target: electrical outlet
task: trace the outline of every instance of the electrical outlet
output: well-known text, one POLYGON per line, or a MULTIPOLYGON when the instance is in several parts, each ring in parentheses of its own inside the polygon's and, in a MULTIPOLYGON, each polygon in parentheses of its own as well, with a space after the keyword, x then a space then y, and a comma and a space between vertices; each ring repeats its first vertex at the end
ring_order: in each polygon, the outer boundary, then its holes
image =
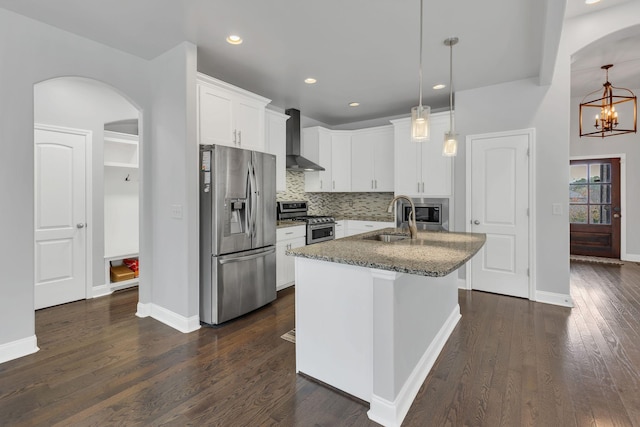
POLYGON ((175 219, 182 219, 183 215, 183 209, 182 205, 176 204, 172 205, 171 206, 171 217, 175 219))
POLYGON ((552 214, 555 215, 562 215, 563 211, 562 206, 560 203, 556 203, 552 204, 552 214))

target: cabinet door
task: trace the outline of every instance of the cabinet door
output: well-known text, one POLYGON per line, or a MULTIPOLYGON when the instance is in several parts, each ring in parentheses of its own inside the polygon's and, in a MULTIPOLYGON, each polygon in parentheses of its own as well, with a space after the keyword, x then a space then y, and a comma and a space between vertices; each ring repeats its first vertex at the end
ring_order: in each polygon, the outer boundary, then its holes
POLYGON ((447 196, 451 195, 452 183, 452 158, 448 157, 442 156, 442 148, 444 140, 444 135, 449 129, 449 115, 446 113, 431 117, 431 134, 430 141, 422 144, 422 169, 423 195, 428 197, 437 196, 447 196))
POLYGON ((233 125, 233 98, 231 94, 225 91, 211 88, 205 85, 199 85, 198 108, 198 139, 200 144, 217 144, 229 146, 234 146, 233 137, 234 126, 233 125))
POLYGON ((294 284, 295 278, 295 257, 286 255, 286 250, 302 247, 306 245, 305 237, 298 238, 276 242, 276 289, 280 290, 294 284))
POLYGON ((286 121, 288 116, 269 110, 265 110, 265 147, 266 151, 276 156, 276 192, 282 192, 286 191, 286 121))
POLYGON ((368 133, 357 132, 352 135, 351 144, 351 189, 355 192, 367 192, 374 191, 374 154, 375 150, 368 133))
POLYGON ((410 196, 421 194, 421 169, 422 165, 421 150, 421 143, 415 143, 411 141, 410 134, 410 121, 406 120, 399 123, 394 123, 394 157, 395 181, 394 185, 396 194, 402 194, 410 196))
POLYGON ((235 139, 237 146, 241 148, 263 152, 265 148, 264 139, 264 114, 265 109, 263 105, 238 96, 234 106, 235 122, 235 139))
POLYGON ((347 192, 351 191, 351 137, 349 132, 334 132, 331 137, 331 191, 338 192, 347 192))
POLYGON ((384 128, 372 135, 373 139, 373 165, 374 191, 379 192, 394 192, 394 138, 394 133, 392 128, 384 128))
POLYGON ((329 130, 317 126, 312 128, 306 128, 302 130, 302 136, 301 155, 325 168, 325 171, 315 172, 305 172, 305 192, 326 192, 331 191, 332 184, 331 145, 331 135, 329 130))

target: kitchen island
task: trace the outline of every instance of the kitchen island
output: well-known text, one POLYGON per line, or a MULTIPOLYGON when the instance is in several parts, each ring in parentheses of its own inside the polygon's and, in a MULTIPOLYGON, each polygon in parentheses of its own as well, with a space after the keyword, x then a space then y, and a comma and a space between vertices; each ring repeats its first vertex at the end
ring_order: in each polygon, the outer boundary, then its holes
POLYGON ((389 228, 290 250, 286 253, 295 257, 296 311, 296 371, 311 377, 370 403, 369 418, 385 426, 399 426, 442 348, 460 318, 457 290, 457 269, 466 263, 485 243, 485 234, 420 231, 416 239, 408 239, 401 230, 389 228))

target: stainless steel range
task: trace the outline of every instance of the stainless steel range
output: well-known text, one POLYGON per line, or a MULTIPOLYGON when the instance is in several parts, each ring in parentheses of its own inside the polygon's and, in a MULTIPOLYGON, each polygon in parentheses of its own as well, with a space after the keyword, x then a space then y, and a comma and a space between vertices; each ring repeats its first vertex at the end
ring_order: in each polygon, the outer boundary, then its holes
POLYGON ((307 245, 335 239, 335 221, 333 217, 329 216, 316 216, 308 215, 308 202, 304 201, 289 201, 285 202, 277 202, 277 216, 278 220, 287 220, 300 221, 306 223, 306 243, 307 245))

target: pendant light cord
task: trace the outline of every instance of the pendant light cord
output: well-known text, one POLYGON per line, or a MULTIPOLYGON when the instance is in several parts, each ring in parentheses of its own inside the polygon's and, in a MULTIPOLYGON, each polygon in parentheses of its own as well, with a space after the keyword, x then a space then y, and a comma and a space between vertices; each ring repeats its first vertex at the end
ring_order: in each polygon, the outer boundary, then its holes
POLYGON ((422 107, 422 79, 423 69, 422 71, 423 63, 422 59, 423 49, 423 44, 422 46, 423 40, 423 0, 420 0, 420 33, 419 50, 420 48, 419 57, 420 61, 419 74, 419 106, 421 111, 422 107))

